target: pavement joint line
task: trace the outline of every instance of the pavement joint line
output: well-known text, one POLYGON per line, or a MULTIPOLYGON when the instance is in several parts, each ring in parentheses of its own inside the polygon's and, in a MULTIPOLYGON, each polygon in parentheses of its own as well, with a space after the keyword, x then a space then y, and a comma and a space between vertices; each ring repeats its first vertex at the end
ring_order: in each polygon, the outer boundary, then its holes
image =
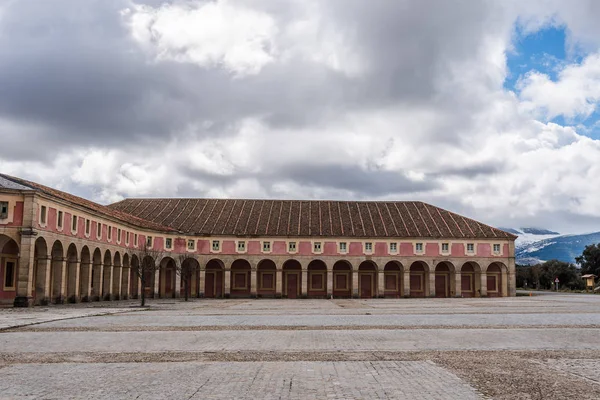
POLYGON ((141 309, 126 310, 116 311, 115 312, 105 311, 97 313, 84 315, 71 316, 67 316, 55 319, 43 321, 38 321, 9 326, 7 327, 0 327, 0 332, 11 331, 9 330, 20 328, 52 322, 76 319, 109 315, 113 315, 126 313, 140 311, 147 311, 147 308, 141 309))

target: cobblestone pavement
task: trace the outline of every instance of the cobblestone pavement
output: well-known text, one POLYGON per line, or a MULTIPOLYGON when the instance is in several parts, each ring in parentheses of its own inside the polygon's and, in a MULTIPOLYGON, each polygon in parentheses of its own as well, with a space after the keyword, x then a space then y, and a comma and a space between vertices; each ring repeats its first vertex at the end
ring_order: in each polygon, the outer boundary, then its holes
POLYGON ((136 307, 137 301, 103 302, 17 310, 0 308, 0 398, 163 398, 368 399, 374 398, 439 399, 489 398, 500 399, 599 399, 600 392, 600 295, 554 295, 548 296, 490 299, 308 300, 195 300, 186 303, 177 299, 151 300, 147 309, 136 307))
POLYGON ((136 398, 161 399, 168 393, 168 398, 203 399, 437 399, 477 399, 481 397, 473 388, 448 371, 430 362, 412 361, 392 361, 388 362, 316 362, 186 363, 110 364, 63 364, 59 366, 44 364, 17 365, 3 369, 0 381, 0 396, 42 398, 46 397, 100 399, 113 398, 132 399, 136 398), (90 382, 103 382, 96 385, 90 382))

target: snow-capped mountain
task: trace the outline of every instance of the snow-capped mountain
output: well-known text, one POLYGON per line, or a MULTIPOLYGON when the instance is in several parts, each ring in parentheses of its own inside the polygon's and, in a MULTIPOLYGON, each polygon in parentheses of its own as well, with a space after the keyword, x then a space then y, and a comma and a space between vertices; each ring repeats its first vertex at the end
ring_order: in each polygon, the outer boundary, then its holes
POLYGON ((516 264, 533 264, 550 260, 555 259, 566 262, 575 262, 575 257, 580 256, 587 245, 600 243, 600 232, 585 234, 581 234, 561 235, 560 233, 538 228, 522 228, 518 229, 504 228, 499 228, 519 236, 515 242, 516 264))

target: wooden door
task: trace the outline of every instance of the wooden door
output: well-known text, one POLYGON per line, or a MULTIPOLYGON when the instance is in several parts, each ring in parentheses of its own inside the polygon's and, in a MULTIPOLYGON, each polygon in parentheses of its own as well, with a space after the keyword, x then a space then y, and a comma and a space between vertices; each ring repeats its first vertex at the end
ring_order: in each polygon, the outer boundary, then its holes
POLYGON ((297 298, 298 290, 298 274, 296 273, 292 273, 288 272, 286 275, 286 289, 288 298, 292 299, 296 299, 297 298))
POLYGON ((446 274, 436 274, 435 277, 435 297, 442 298, 448 297, 448 275, 446 274))
POLYGON ((471 273, 469 274, 462 274, 461 277, 461 291, 462 297, 474 297, 474 283, 473 279, 474 275, 471 273))
POLYGON ((372 298, 372 284, 373 280, 371 274, 361 274, 360 277, 360 297, 363 298, 372 298))
POLYGON ((487 292, 488 296, 492 297, 496 297, 500 296, 499 277, 498 275, 494 274, 488 274, 487 277, 487 292))
POLYGON ((422 273, 410 273, 410 297, 424 297, 425 293, 424 292, 424 279, 425 275, 422 273))
POLYGON ((205 297, 210 298, 214 298, 215 296, 215 285, 216 281, 215 277, 216 273, 215 271, 206 271, 205 276, 205 297))

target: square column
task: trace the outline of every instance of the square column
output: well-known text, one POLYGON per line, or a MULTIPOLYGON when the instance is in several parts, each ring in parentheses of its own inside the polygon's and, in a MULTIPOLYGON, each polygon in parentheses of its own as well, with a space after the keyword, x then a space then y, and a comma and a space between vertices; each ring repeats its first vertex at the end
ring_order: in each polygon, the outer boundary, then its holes
POLYGON ((359 279, 358 270, 353 270, 352 273, 352 296, 355 297, 359 297, 359 279))
POLYGON ((402 293, 404 297, 409 297, 410 295, 410 270, 406 268, 403 272, 403 293, 402 293))
MULTIPOLYGON (((181 273, 177 273, 177 271, 175 271, 175 281, 174 286, 175 284, 174 290, 175 298, 179 298, 182 297, 181 294, 181 273)), ((185 296, 186 295, 182 296, 185 297, 185 296)))
POLYGON ((79 293, 82 298, 87 298, 87 301, 90 301, 91 292, 92 274, 92 267, 91 263, 80 263, 80 275, 79 279, 80 283, 80 293, 79 293))
POLYGON ((382 271, 378 271, 377 275, 378 279, 377 292, 376 297, 380 297, 382 298, 384 297, 385 289, 385 277, 383 269, 382 271))
POLYGON ((281 269, 276 269, 276 285, 275 289, 276 295, 280 295, 281 296, 283 292, 283 270, 281 269))
POLYGON ((327 272, 327 295, 328 297, 332 297, 333 295, 333 271, 332 269, 328 269, 327 272))
POLYGON ((202 268, 198 271, 199 273, 198 288, 198 292, 200 297, 204 297, 205 283, 205 274, 206 270, 203 268, 202 268))
POLYGON ((307 296, 308 294, 307 290, 308 288, 308 273, 307 269, 302 269, 301 276, 302 276, 301 281, 301 296, 307 296))
POLYGON ((435 271, 431 271, 429 274, 429 293, 427 293, 425 294, 431 296, 429 297, 434 297, 436 293, 435 290, 435 271))
POLYGON ((256 268, 252 268, 251 270, 250 279, 250 295, 252 296, 256 296, 257 292, 258 283, 257 282, 257 272, 256 268))
POLYGON ((103 289, 102 296, 103 298, 108 295, 110 300, 112 296, 112 287, 113 273, 113 269, 112 265, 104 265, 103 270, 104 270, 103 283, 103 289))
POLYGON ((160 277, 161 269, 157 269, 154 274, 154 283, 153 292, 151 297, 155 298, 159 298, 160 296, 160 277))
POLYGON ((462 297, 462 276, 460 272, 456 272, 455 275, 455 297, 462 297))
POLYGON ((224 272, 224 294, 226 295, 230 295, 231 291, 231 272, 230 268, 226 268, 224 272))
POLYGON ((487 273, 485 272, 481 272, 480 277, 480 296, 487 296, 487 273))

